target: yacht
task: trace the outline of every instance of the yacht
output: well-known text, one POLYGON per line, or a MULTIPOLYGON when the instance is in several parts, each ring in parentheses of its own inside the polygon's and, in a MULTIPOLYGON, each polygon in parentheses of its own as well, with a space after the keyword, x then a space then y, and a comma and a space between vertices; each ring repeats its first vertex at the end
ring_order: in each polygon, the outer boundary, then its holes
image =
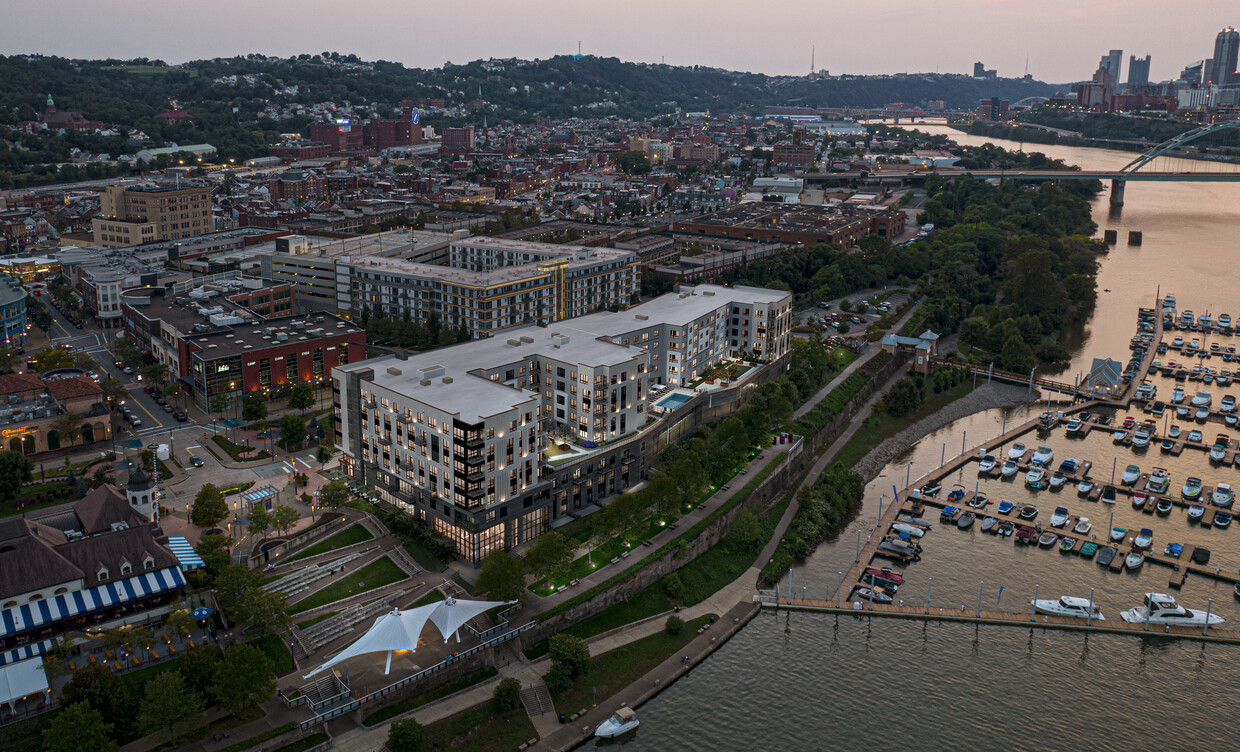
POLYGON ((1044 486, 1046 478, 1046 470, 1042 467, 1038 465, 1034 465, 1025 473, 1025 483, 1034 489, 1039 489, 1044 486))
POLYGON ((1056 528, 1063 527, 1067 524, 1070 516, 1067 507, 1059 506, 1054 511, 1050 519, 1051 525, 1056 528))
POLYGON ((1072 434, 1079 433, 1085 424, 1079 418, 1073 417, 1067 421, 1065 429, 1067 433, 1072 434))
POLYGON ((1174 404, 1178 404, 1183 403, 1186 397, 1186 394, 1183 388, 1177 385, 1173 390, 1171 397, 1171 402, 1174 404))
POLYGON ((1216 443, 1209 449, 1209 460, 1216 462, 1221 462, 1225 459, 1226 453, 1226 444, 1216 443))
POLYGON ((1140 466, 1129 464, 1126 467, 1121 476, 1121 484, 1131 486, 1137 482, 1141 474, 1140 466))
POLYGON ((1092 526, 1089 519, 1086 517, 1080 517, 1073 528, 1073 532, 1081 535, 1085 535, 1089 533, 1092 526))
POLYGON ((1008 452, 1009 459, 1016 460, 1021 460, 1027 451, 1027 447, 1021 442, 1016 442, 1008 452))
MULTIPOLYGON (((1226 413, 1235 412, 1237 405, 1236 397, 1230 394, 1227 394, 1221 399, 1219 407, 1220 411, 1226 413)), ((1219 376, 1219 380, 1221 383, 1223 377, 1219 376)))
POLYGON ((1070 476, 1076 474, 1080 466, 1080 460, 1075 457, 1070 457, 1062 461, 1059 468, 1059 472, 1070 476))
POLYGON ((1170 480, 1168 471, 1162 468, 1155 468, 1150 475, 1146 485, 1146 490, 1156 494, 1161 494, 1165 492, 1169 485, 1170 480))
POLYGON ((1145 594, 1144 605, 1132 608, 1120 614, 1123 620, 1132 623, 1147 623, 1157 625, 1175 625, 1200 627, 1208 625, 1216 625, 1225 622, 1224 618, 1212 613, 1208 614, 1204 611, 1190 610, 1176 603, 1173 597, 1166 594, 1149 592, 1145 594))
POLYGON ((1205 510, 1204 506, 1195 504, 1188 507, 1187 515, 1189 520, 1199 522, 1203 519, 1205 510))
POLYGON ((615 738, 637 729, 640 723, 632 709, 627 707, 621 707, 613 715, 596 728, 595 736, 601 738, 615 738))
POLYGON ((1001 467, 1001 475, 1004 477, 1010 477, 1018 473, 1019 467, 1015 461, 1010 459, 1005 461, 1001 467))
POLYGON ((1150 547, 1152 543, 1153 531, 1148 528, 1142 528, 1138 534, 1134 539, 1134 547, 1141 549, 1146 549, 1150 547))
POLYGON ((1100 621, 1106 620, 1099 610, 1089 599, 1070 596, 1062 596, 1058 600, 1042 599, 1030 601, 1035 611, 1042 614, 1080 618, 1084 619, 1089 618, 1100 621))
POLYGON ((900 522, 897 522, 892 524, 890 529, 897 533, 904 533, 914 538, 919 538, 923 537, 925 533, 925 529, 921 527, 900 522))
POLYGON ((1200 479, 1195 477, 1188 477, 1182 488, 1182 497, 1186 500, 1192 501, 1199 498, 1202 490, 1202 483, 1200 479))
POLYGON ((1209 407, 1212 402, 1212 394, 1207 390, 1199 390, 1192 398, 1190 404, 1194 407, 1209 407))
POLYGON ((1036 449, 1030 462, 1045 466, 1048 465, 1053 461, 1054 455, 1053 449, 1047 445, 1043 444, 1036 449))
POLYGON ((1136 399, 1149 400, 1155 396, 1157 390, 1155 385, 1147 381, 1140 384, 1137 389, 1136 394, 1136 399))
POLYGON ((1079 495, 1085 496, 1091 493, 1095 486, 1094 482, 1087 480, 1082 480, 1077 485, 1078 496, 1079 495))
POLYGON ((1131 443, 1134 448, 1143 448, 1148 446, 1152 437, 1152 432, 1147 426, 1143 425, 1134 431, 1131 443))
POLYGON ((1228 483, 1223 482, 1219 482, 1216 486, 1212 494, 1212 503, 1216 506, 1225 508, 1231 506, 1234 500, 1234 492, 1228 483))
POLYGON ((987 473, 993 470, 997 463, 997 458, 991 454, 986 454, 980 460, 978 469, 980 473, 987 473))

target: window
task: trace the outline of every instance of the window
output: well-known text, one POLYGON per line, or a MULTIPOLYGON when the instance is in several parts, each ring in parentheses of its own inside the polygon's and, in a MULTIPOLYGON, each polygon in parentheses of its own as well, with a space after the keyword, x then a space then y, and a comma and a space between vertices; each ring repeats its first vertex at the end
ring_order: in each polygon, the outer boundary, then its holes
POLYGON ((101 581, 106 581, 109 577, 109 572, 107 568, 100 568, 97 573, 97 579, 101 581))
POLYGON ((127 562, 121 564, 120 572, 122 576, 130 574, 132 571, 132 565, 127 562))

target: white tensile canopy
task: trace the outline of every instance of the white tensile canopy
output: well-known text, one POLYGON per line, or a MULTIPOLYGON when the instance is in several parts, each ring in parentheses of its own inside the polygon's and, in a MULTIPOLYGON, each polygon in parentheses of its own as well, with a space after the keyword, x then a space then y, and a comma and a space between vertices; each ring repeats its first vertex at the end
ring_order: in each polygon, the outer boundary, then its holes
POLYGON ((15 701, 38 693, 47 693, 49 689, 48 679, 43 667, 41 657, 35 657, 0 667, 0 704, 9 704, 10 708, 15 710, 15 701))
POLYGON ((390 672, 392 653, 396 651, 416 651, 419 637, 429 620, 434 623, 446 641, 471 619, 487 610, 512 602, 488 601, 465 601, 449 598, 443 601, 403 611, 396 609, 380 616, 366 633, 352 644, 326 662, 303 677, 307 679, 338 664, 363 654, 382 652, 388 652, 385 674, 390 672))

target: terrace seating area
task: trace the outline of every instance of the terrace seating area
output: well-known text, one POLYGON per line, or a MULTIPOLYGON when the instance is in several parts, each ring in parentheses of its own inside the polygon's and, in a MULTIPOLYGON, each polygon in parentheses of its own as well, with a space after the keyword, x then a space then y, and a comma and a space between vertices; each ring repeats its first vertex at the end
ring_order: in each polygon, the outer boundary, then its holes
POLYGON ((283 577, 263 585, 262 589, 268 592, 279 592, 291 597, 307 590, 317 581, 327 577, 346 564, 370 553, 379 547, 371 546, 323 564, 312 564, 283 577))

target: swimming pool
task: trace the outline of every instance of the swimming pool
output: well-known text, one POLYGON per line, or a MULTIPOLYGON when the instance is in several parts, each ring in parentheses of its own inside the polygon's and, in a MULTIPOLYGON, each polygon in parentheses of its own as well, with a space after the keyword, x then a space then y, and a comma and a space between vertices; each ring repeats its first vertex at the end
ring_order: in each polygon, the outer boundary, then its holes
POLYGON ((656 403, 656 407, 671 411, 676 409, 692 399, 693 395, 678 393, 674 393, 662 399, 656 403))

